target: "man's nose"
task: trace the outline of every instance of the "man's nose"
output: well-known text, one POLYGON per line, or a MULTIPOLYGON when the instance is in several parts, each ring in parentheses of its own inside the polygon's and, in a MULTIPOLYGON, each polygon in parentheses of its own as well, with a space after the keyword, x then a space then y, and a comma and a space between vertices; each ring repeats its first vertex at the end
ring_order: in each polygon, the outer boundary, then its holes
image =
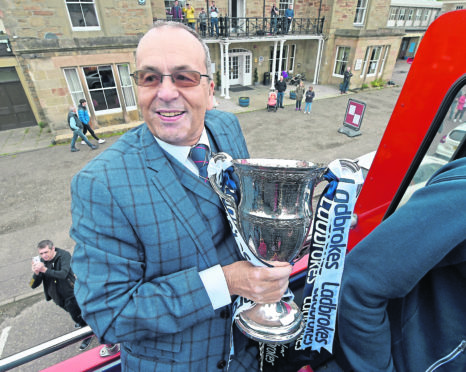
POLYGON ((168 76, 164 75, 166 76, 162 76, 162 80, 159 85, 158 92, 158 98, 159 98, 166 101, 171 100, 178 97, 179 96, 179 92, 172 78, 172 76, 168 76))

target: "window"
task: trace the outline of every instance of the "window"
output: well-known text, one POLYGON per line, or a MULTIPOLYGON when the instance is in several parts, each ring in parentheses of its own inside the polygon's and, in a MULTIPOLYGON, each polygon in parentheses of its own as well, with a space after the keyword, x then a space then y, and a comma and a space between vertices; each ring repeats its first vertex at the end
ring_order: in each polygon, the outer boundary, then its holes
POLYGON ((84 67, 83 70, 87 83, 87 84, 94 108, 97 113, 109 110, 121 108, 114 76, 111 65, 101 66, 84 67))
POLYGON ((333 75, 339 76, 343 76, 344 72, 347 67, 348 62, 349 58, 350 47, 342 47, 338 46, 337 49, 335 64, 333 75))
POLYGON ((431 10, 430 9, 426 9, 424 12, 424 14, 423 21, 427 21, 429 19, 431 12, 431 10))
POLYGON ((462 10, 463 9, 463 5, 457 5, 456 8, 456 10, 462 10))
POLYGON ((289 5, 293 5, 293 0, 280 0, 279 5, 279 14, 280 16, 284 16, 285 12, 285 10, 289 8, 289 5))
POLYGON ((370 55, 369 66, 367 76, 372 76, 376 74, 378 65, 379 63, 381 52, 382 47, 380 46, 376 46, 378 47, 373 47, 372 51, 370 55))
MULTIPOLYGON (((276 56, 275 57, 276 63, 275 68, 275 72, 282 71, 287 71, 288 48, 289 47, 288 45, 284 45, 282 57, 280 65, 280 48, 277 48, 276 56)), ((274 48, 270 47, 269 67, 269 71, 272 72, 273 62, 273 52, 274 48)))
POLYGON ((364 73, 365 74, 368 62, 368 61, 370 50, 372 48, 368 47, 367 46, 364 59, 363 66, 361 70, 361 78, 364 77, 364 73))
POLYGON ((421 19, 422 11, 422 9, 417 9, 416 12, 416 16, 415 20, 418 21, 421 19))
POLYGON ((121 86, 125 103, 127 109, 136 109, 136 101, 133 88, 132 82, 130 77, 129 64, 121 64, 117 65, 120 81, 121 86))
POLYGON ((378 75, 380 76, 384 73, 383 72, 385 65, 388 54, 388 52, 390 47, 388 44, 386 47, 385 45, 385 49, 382 60, 378 75))
POLYGON ((294 44, 292 45, 291 46, 291 51, 289 61, 289 72, 293 72, 294 70, 295 59, 296 49, 296 45, 294 44))
POLYGON ((245 58, 245 73, 250 73, 251 71, 251 55, 246 55, 245 58))
POLYGON ((405 14, 406 10, 405 8, 401 8, 398 16, 398 20, 405 20, 405 14))
POLYGON ((81 83, 78 76, 77 70, 74 68, 66 68, 68 69, 64 69, 65 78, 67 82, 72 99, 73 103, 76 107, 79 105, 79 100, 85 97, 81 83))
POLYGON ((398 8, 391 8, 390 11, 389 20, 396 20, 397 16, 397 14, 398 8))
POLYGON ((99 30, 100 28, 94 0, 66 0, 66 4, 73 31, 86 30, 99 30))
POLYGON ((367 7, 367 0, 358 0, 357 4, 355 17, 354 20, 354 24, 363 24, 367 7))
POLYGON ((414 9, 409 9, 408 12, 407 20, 411 21, 413 19, 414 9))

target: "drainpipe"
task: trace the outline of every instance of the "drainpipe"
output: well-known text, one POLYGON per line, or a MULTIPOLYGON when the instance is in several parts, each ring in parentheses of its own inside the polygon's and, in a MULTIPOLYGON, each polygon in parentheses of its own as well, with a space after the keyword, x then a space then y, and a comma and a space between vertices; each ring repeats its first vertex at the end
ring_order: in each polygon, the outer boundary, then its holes
POLYGON ((229 85, 230 87, 229 78, 229 54, 228 52, 229 48, 229 44, 227 41, 225 44, 225 69, 226 77, 225 75, 226 84, 225 99, 230 99, 229 92, 229 85))
POLYGON ((225 96, 225 89, 226 89, 225 85, 224 72, 225 74, 224 57, 224 46, 223 42, 221 42, 219 43, 220 51, 220 56, 221 54, 220 63, 220 75, 221 85, 220 89, 221 93, 220 96, 223 97, 225 96))

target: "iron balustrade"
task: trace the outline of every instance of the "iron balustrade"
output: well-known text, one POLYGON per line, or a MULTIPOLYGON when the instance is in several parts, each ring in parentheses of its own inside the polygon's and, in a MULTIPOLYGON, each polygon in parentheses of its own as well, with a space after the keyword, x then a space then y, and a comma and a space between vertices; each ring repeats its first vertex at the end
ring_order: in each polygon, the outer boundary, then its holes
MULTIPOLYGON (((268 37, 278 35, 318 35, 322 34, 325 18, 293 18, 289 27, 287 27, 287 21, 285 17, 272 18, 268 17, 264 18, 260 17, 219 17, 218 21, 219 37, 224 38, 237 38, 265 36, 268 37)), ((201 26, 200 20, 196 19, 192 24, 196 32, 204 38, 216 38, 215 28, 211 30, 210 18, 205 22, 205 33, 201 26)), ((188 24, 187 19, 179 21, 188 24)), ((167 20, 171 20, 171 17, 167 17, 167 20)))

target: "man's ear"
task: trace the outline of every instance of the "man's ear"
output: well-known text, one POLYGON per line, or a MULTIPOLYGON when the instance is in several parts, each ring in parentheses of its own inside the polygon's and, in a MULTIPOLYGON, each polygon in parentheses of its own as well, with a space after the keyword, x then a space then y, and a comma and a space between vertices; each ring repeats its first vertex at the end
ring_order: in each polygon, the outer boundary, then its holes
POLYGON ((207 110, 212 110, 214 107, 214 92, 215 84, 213 80, 211 80, 209 86, 209 90, 208 95, 209 95, 208 99, 207 110))

